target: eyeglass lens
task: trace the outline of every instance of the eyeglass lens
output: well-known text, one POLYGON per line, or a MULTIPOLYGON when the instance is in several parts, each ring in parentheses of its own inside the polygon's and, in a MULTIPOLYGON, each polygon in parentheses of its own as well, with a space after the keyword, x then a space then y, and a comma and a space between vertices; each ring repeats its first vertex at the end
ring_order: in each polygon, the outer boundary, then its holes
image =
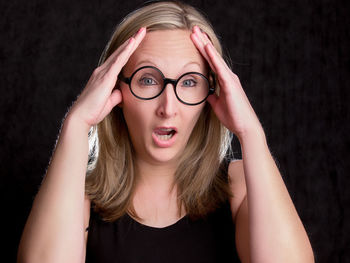
MULTIPOLYGON (((164 80, 161 72, 154 68, 148 68, 146 67, 136 72, 132 79, 131 84, 131 88, 134 94, 141 98, 148 99, 155 97, 160 94, 164 86, 164 80)), ((177 83, 176 90, 177 95, 183 102, 191 104, 199 103, 207 97, 209 90, 209 85, 207 80, 203 76, 198 73, 190 73, 183 76, 179 79, 177 83)))

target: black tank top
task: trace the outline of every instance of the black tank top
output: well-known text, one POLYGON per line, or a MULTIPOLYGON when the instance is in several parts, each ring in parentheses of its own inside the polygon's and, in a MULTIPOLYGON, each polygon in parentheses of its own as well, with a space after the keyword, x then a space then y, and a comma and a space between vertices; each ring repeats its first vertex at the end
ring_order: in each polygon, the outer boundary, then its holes
POLYGON ((206 219, 200 219, 192 222, 187 215, 175 223, 169 226, 162 228, 157 228, 144 225, 136 221, 127 214, 112 223, 102 221, 98 214, 92 212, 90 219, 90 224, 87 245, 86 262, 89 263, 128 263, 154 263, 189 262, 193 263, 198 262, 240 262, 237 255, 235 243, 235 227, 233 223, 229 204, 228 202, 214 212, 208 215, 206 219))
POLYGON ((127 214, 112 222, 106 222, 102 220, 100 216, 91 209, 88 238, 87 242, 86 263, 156 263, 189 262, 193 263, 226 262, 240 262, 237 254, 235 242, 235 226, 232 219, 229 200, 224 203, 215 211, 209 214, 204 219, 192 220, 186 215, 175 223, 169 226, 161 228, 152 227, 139 223, 127 214))

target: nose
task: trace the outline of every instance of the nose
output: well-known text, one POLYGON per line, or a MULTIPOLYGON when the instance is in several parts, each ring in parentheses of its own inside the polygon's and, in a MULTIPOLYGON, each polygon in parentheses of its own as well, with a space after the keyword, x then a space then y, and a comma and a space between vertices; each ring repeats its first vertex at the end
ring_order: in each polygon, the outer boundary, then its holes
POLYGON ((178 100, 175 93, 174 87, 172 84, 168 83, 162 93, 158 98, 159 102, 157 110, 157 115, 160 117, 164 118, 168 118, 173 117, 177 115, 179 101, 178 100))

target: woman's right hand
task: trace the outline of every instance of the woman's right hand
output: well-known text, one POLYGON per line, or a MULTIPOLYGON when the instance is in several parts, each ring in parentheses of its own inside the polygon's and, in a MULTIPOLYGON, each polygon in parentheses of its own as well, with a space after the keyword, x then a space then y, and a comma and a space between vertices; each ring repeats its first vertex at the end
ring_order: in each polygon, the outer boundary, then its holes
POLYGON ((73 105, 67 117, 73 118, 75 120, 79 121, 81 125, 86 125, 86 129, 89 130, 91 126, 95 125, 104 119, 107 114, 109 114, 113 107, 114 107, 122 101, 122 95, 119 89, 112 89, 115 87, 119 73, 132 54, 136 49, 144 37, 146 32, 146 28, 140 28, 136 35, 130 38, 114 51, 103 64, 96 68, 90 78, 86 86, 73 105))

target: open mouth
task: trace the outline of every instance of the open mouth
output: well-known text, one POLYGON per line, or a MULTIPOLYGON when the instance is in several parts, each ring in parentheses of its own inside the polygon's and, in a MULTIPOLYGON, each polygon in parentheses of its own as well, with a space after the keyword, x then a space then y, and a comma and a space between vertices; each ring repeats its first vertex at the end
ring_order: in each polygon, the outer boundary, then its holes
POLYGON ((159 128, 154 131, 154 132, 157 137, 158 138, 163 141, 169 140, 170 139, 175 135, 176 131, 175 129, 169 128, 159 128))

